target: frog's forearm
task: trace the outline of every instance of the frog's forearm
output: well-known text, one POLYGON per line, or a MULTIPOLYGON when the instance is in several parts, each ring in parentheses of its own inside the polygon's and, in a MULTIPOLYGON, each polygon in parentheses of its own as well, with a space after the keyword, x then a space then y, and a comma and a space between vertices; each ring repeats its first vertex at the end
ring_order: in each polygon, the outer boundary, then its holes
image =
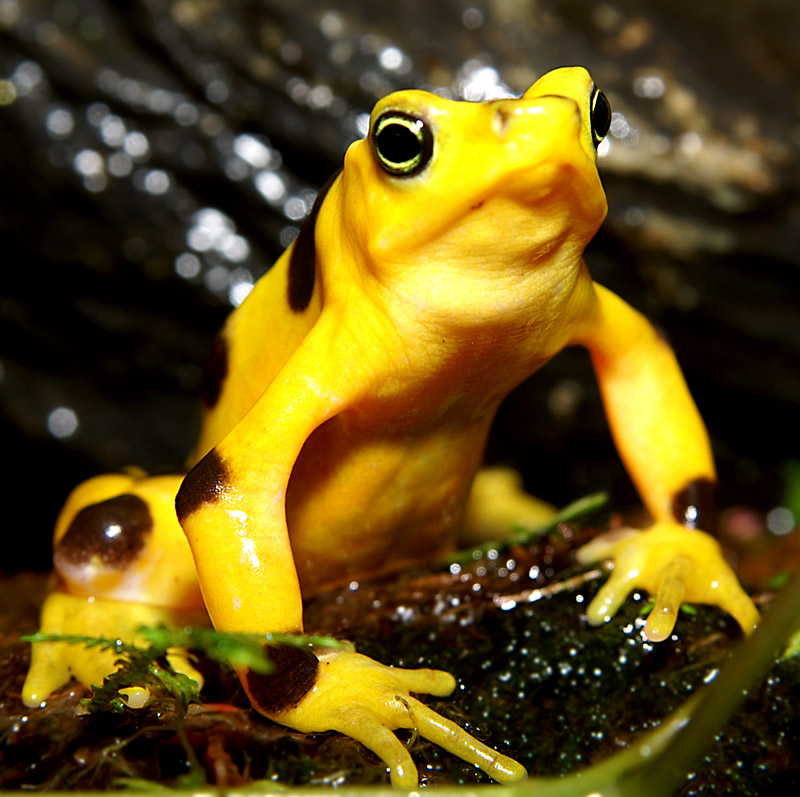
POLYGON ((302 631, 302 602, 282 506, 270 499, 245 503, 247 496, 233 486, 234 478, 224 457, 215 449, 205 456, 184 480, 176 498, 176 510, 195 558, 199 580, 210 617, 217 628, 225 631, 295 633, 302 631))
POLYGON ((589 349, 600 387, 609 424, 619 452, 650 513, 656 521, 677 521, 693 527, 707 528, 710 522, 716 476, 708 435, 671 348, 644 317, 607 289, 596 284, 597 305, 589 333, 580 342, 589 349))

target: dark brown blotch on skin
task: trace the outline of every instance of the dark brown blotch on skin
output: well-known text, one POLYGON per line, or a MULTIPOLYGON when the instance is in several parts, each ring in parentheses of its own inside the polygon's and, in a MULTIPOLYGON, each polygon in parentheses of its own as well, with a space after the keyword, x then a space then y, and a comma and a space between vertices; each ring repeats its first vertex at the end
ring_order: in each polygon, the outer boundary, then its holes
POLYGON ((228 371, 228 345, 224 336, 221 332, 214 340, 205 365, 201 392, 203 404, 209 409, 214 407, 219 400, 228 371))
POLYGON ((708 478, 700 478, 691 481, 680 491, 674 497, 672 503, 672 512, 677 521, 692 529, 699 529, 709 532, 713 531, 716 482, 708 478))
POLYGON ((197 464, 183 480, 176 496, 175 505, 177 517, 181 522, 204 504, 215 502, 226 489, 229 481, 228 469, 216 450, 212 449, 197 464))
POLYGON ((336 172, 322 187, 318 193, 311 211, 301 228, 297 238, 294 243, 290 258, 288 273, 288 302, 292 312, 301 313, 307 308, 313 295, 316 273, 316 256, 315 233, 316 221, 325 197, 340 172, 336 172))
POLYGON ((666 330, 659 326, 653 325, 654 330, 656 334, 657 339, 661 342, 669 346, 671 345, 666 330))
POLYGON ((270 658, 275 668, 273 672, 265 675, 250 671, 246 672, 247 689, 256 707, 269 716, 276 715, 296 706, 313 686, 316 680, 319 665, 319 661, 310 649, 286 645, 266 646, 270 658))
POLYGON ((152 516, 145 501, 138 496, 126 493, 82 508, 75 516, 64 535, 55 546, 54 559, 56 569, 69 568, 85 564, 95 557, 108 567, 121 570, 131 563, 141 551, 153 526, 152 516))

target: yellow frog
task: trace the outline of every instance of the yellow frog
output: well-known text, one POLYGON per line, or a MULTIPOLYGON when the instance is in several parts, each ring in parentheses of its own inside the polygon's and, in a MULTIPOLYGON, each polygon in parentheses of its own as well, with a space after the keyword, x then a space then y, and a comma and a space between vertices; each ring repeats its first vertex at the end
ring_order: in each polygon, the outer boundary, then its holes
MULTIPOLYGON (((653 640, 669 636, 682 600, 715 604, 730 612, 748 633, 758 614, 722 558, 717 544, 703 532, 716 478, 707 435, 670 347, 640 314, 591 279, 581 254, 608 210, 596 166, 596 147, 610 127, 611 106, 583 67, 557 69, 540 78, 521 98, 478 103, 456 102, 422 91, 401 91, 379 101, 372 113, 369 136, 348 148, 342 171, 323 188, 299 237, 230 317, 213 349, 201 436, 187 477, 100 476, 75 489, 54 530, 57 584, 42 609, 43 631, 132 636, 140 623, 178 622, 182 612, 206 610, 218 630, 297 633, 303 630, 303 595, 335 583, 438 556, 455 546, 461 527, 541 511, 535 501, 479 467, 492 419, 504 396, 568 344, 589 348, 616 445, 655 523, 649 529, 595 542, 580 557, 613 557, 614 573, 587 610, 590 623, 607 620, 634 587, 648 590, 657 600, 646 629, 653 640)), ((448 695, 456 682, 444 671, 392 669, 347 649, 328 652, 279 646, 271 651, 277 671, 266 677, 242 670, 240 678, 257 711, 301 731, 338 730, 363 742, 386 763, 394 785, 416 787, 418 771, 393 729, 411 728, 505 783, 525 776, 521 765, 481 744, 409 694, 448 695)), ((38 643, 24 690, 25 703, 36 706, 73 674, 86 684, 97 683, 115 667, 112 655, 58 643, 38 643)), ((190 663, 176 653, 175 664, 192 674, 190 663)))

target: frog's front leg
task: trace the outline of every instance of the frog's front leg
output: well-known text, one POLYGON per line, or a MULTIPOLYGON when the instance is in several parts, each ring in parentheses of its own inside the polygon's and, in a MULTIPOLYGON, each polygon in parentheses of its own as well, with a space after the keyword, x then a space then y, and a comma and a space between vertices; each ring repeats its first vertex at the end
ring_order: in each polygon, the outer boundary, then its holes
POLYGON ((655 600, 655 607, 647 619, 646 634, 653 640, 665 639, 673 630, 680 604, 685 601, 713 604, 730 613, 748 634, 757 623, 758 613, 721 554, 720 547, 704 530, 711 529, 711 512, 716 475, 707 433, 671 349, 645 318, 604 287, 595 284, 596 303, 577 339, 590 350, 609 422, 619 452, 655 524, 639 533, 597 539, 578 554, 584 562, 606 557, 614 559, 614 573, 586 611, 591 622, 598 623, 610 618, 633 588, 647 589, 655 600))
MULTIPOLYGON (((205 601, 215 627, 227 631, 302 633, 302 599, 287 525, 285 501, 292 469, 305 443, 320 425, 359 400, 360 385, 374 383, 374 362, 367 362, 363 376, 356 370, 367 358, 356 353, 346 357, 342 352, 345 346, 325 324, 324 317, 243 419, 185 478, 176 500, 178 516, 192 548, 205 601), (337 351, 337 360, 355 364, 351 369, 329 369, 331 347, 337 351)), ((416 786, 417 772, 404 748, 391 732, 397 728, 416 728, 420 734, 504 780, 522 778, 525 769, 486 747, 412 697, 412 691, 448 695, 455 683, 451 675, 431 670, 411 671, 389 668, 353 652, 328 652, 319 660, 312 652, 278 647, 272 657, 277 671, 265 677, 246 671, 238 673, 256 709, 271 718, 303 731, 337 730, 356 738, 375 752, 389 766, 394 784, 416 786)))

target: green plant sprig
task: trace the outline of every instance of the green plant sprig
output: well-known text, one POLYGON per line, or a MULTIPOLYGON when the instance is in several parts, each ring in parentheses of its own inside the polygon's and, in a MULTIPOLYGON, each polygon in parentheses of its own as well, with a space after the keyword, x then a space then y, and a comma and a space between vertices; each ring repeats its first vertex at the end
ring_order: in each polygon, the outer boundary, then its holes
POLYGON ((515 545, 528 545, 553 532, 563 523, 572 523, 582 520, 603 508, 608 503, 608 493, 599 492, 582 497, 572 502, 554 514, 547 522, 533 526, 515 525, 510 536, 505 539, 494 540, 454 552, 445 558, 444 564, 465 564, 481 558, 491 551, 503 551, 515 545))

